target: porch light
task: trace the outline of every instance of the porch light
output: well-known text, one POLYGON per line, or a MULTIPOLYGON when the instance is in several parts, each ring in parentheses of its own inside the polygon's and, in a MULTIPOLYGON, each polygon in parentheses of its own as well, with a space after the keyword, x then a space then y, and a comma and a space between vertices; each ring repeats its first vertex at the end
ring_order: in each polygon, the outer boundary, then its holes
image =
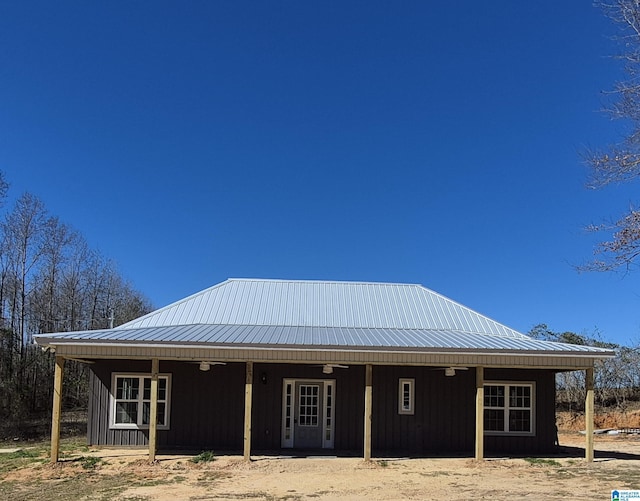
POLYGON ((323 367, 322 372, 325 374, 332 374, 333 372, 333 366, 329 365, 330 364, 325 364, 323 367))
POLYGON ((446 376, 450 377, 455 376, 456 372, 454 367, 447 367, 445 370, 445 376, 446 376))
POLYGON ((199 366, 199 370, 202 371, 209 371, 210 369, 210 363, 208 362, 202 361, 199 366))

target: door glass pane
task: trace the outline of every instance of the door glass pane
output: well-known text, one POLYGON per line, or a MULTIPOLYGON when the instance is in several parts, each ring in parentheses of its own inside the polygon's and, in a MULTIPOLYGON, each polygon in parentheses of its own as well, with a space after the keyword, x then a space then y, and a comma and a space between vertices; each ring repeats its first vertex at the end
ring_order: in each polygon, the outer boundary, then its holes
POLYGON ((300 385, 299 406, 299 422, 300 426, 318 426, 319 398, 319 385, 300 385))
POLYGON ((326 395, 326 407, 325 414, 326 412, 325 433, 325 441, 328 443, 332 441, 333 421, 333 410, 332 406, 333 398, 333 383, 329 383, 325 385, 326 395))
POLYGON ((285 428, 284 432, 285 436, 285 440, 291 440, 291 423, 292 401, 292 392, 293 386, 291 383, 287 383, 285 389, 285 393, 286 397, 285 402, 285 428))

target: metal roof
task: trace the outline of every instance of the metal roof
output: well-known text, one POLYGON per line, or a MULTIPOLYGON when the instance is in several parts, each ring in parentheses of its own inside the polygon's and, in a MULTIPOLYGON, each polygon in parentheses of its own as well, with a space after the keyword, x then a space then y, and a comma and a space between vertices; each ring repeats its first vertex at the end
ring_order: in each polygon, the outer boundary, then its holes
POLYGON ((122 329, 197 324, 242 325, 309 327, 344 327, 378 329, 425 329, 461 331, 498 336, 521 338, 526 336, 420 285, 411 284, 235 279, 231 279, 118 327, 122 329))
POLYGON ((264 348, 328 349, 339 350, 410 350, 458 352, 468 350, 506 352, 528 354, 578 354, 582 356, 608 357, 614 355, 611 350, 535 340, 503 325, 420 285, 409 284, 241 279, 230 279, 224 282, 113 329, 37 335, 35 340, 42 345, 71 344, 118 344, 264 348))
POLYGON ((190 325, 80 331, 57 334, 52 339, 45 335, 39 336, 39 342, 69 343, 87 341, 97 344, 136 344, 173 345, 177 343, 183 346, 241 346, 249 348, 295 348, 318 349, 408 350, 461 351, 489 351, 558 354, 593 354, 604 350, 585 346, 557 343, 535 340, 525 336, 517 338, 448 330, 333 327, 265 326, 247 325, 213 325, 198 324, 190 325))

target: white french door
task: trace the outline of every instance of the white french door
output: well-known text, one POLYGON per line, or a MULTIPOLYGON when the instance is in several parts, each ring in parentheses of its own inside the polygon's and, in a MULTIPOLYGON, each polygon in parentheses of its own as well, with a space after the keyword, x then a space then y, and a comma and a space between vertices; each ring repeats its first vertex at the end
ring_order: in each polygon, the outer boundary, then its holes
POLYGON ((332 449, 334 444, 335 380, 307 380, 285 379, 283 383, 282 422, 282 434, 281 444, 283 448, 293 448, 308 449, 319 448, 332 449))

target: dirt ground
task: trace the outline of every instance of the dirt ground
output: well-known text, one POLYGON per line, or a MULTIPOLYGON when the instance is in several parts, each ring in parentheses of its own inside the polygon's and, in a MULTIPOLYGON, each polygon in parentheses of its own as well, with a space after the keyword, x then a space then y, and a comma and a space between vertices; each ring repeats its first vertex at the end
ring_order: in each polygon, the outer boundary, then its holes
POLYGON ((368 464, 359 458, 309 457, 293 458, 254 456, 249 464, 237 456, 220 456, 209 462, 194 463, 189 455, 159 455, 157 463, 149 464, 145 450, 92 449, 67 454, 61 463, 53 465, 42 462, 9 471, 0 476, 0 497, 14 501, 44 499, 132 500, 227 500, 248 499, 271 500, 337 499, 354 500, 429 500, 456 499, 597 500, 610 499, 612 489, 640 489, 640 435, 599 435, 595 437, 596 459, 592 464, 584 461, 584 436, 576 432, 562 432, 558 454, 543 458, 491 458, 478 462, 470 458, 376 459, 368 464))

